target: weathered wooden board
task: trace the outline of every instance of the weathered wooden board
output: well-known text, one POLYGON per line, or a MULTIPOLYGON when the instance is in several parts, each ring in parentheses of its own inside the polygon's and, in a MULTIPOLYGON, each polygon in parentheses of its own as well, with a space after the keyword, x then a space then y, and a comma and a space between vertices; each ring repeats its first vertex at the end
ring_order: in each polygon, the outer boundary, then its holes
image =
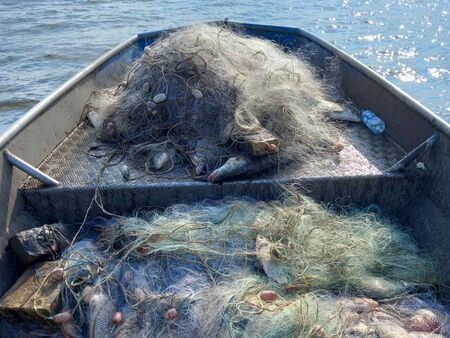
POLYGON ((243 136, 239 139, 238 144, 239 149, 245 151, 250 154, 254 156, 265 156, 263 155, 278 153, 279 149, 280 143, 279 139, 265 129, 261 128, 253 133, 243 136))
POLYGON ((46 262, 38 263, 27 269, 19 278, 16 282, 4 295, 0 300, 0 314, 12 322, 19 322, 29 320, 36 320, 41 321, 46 317, 54 315, 58 310, 60 306, 60 296, 62 291, 63 283, 61 280, 55 280, 49 276, 50 272, 58 266, 59 261, 46 262))

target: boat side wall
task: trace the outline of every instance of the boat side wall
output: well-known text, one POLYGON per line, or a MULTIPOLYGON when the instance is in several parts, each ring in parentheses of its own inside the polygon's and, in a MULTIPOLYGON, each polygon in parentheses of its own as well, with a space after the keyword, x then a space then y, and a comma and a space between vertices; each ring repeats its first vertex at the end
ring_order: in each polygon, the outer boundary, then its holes
MULTIPOLYGON (((288 45, 307 45, 313 41, 316 45, 310 61, 322 69, 327 58, 336 56, 341 60, 340 65, 339 80, 344 93, 359 108, 367 108, 376 112, 386 123, 386 134, 406 151, 410 151, 428 138, 436 131, 440 131, 440 140, 426 155, 418 159, 426 164, 428 178, 424 182, 422 191, 402 208, 397 211, 397 215, 411 232, 420 247, 437 261, 441 280, 445 286, 442 287, 442 296, 450 302, 450 144, 450 125, 408 95, 373 71, 330 44, 302 30, 298 30, 298 42, 293 42, 293 37, 282 36, 284 29, 271 27, 273 37, 281 41, 286 41, 288 45)), ((258 31, 263 30, 262 36, 268 37, 268 31, 265 26, 253 25, 243 25, 250 31, 259 35, 258 31)), ((288 34, 296 34, 293 28, 288 34)), ((402 194, 398 194, 396 198, 401 198, 402 194)))
POLYGON ((248 33, 273 40, 295 51, 300 46, 306 47, 310 56, 306 56, 318 69, 327 70, 327 63, 334 58, 339 68, 337 79, 341 86, 344 96, 348 97, 359 109, 370 109, 376 112, 386 123, 386 129, 385 133, 406 151, 410 151, 429 137, 436 129, 442 133, 450 136, 450 125, 397 87, 363 64, 333 45, 301 29, 271 26, 235 23, 243 26, 248 33))
POLYGON ((442 289, 442 294, 447 301, 450 301, 450 193, 450 138, 443 136, 424 159, 429 173, 429 178, 425 185, 422 193, 414 198, 411 203, 402 210, 399 215, 411 230, 414 237, 422 248, 436 259, 439 265, 439 272, 443 284, 442 289))
POLYGON ((0 168, 1 172, 0 177, 0 271, 2 271, 2 277, 0 281, 0 295, 15 279, 15 275, 10 257, 7 248, 9 238, 19 231, 34 226, 29 224, 25 224, 22 217, 16 217, 24 212, 23 198, 18 194, 18 190, 27 175, 16 168, 12 168, 10 164, 5 160, 3 149, 7 149, 22 159, 34 166, 39 165, 45 157, 53 151, 79 123, 86 103, 92 91, 104 85, 105 74, 117 73, 117 67, 129 63, 135 56, 138 46, 132 46, 137 40, 136 36, 102 57, 66 83, 54 93, 33 108, 6 133, 0 139, 0 168), (10 222, 11 219, 20 219, 20 222, 10 222))

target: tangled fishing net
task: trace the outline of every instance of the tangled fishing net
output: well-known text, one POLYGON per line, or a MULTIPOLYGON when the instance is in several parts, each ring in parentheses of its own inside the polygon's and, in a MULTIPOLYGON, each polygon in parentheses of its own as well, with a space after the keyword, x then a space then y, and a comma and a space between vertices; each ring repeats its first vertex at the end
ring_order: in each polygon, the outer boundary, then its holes
POLYGON ((207 176, 212 183, 243 174, 254 174, 277 164, 300 163, 312 157, 332 152, 337 141, 337 130, 335 125, 328 121, 326 113, 342 111, 342 104, 335 103, 340 99, 330 81, 320 80, 311 65, 304 61, 299 51, 287 52, 271 41, 245 35, 227 26, 200 24, 165 34, 152 44, 146 47, 143 54, 133 65, 123 82, 117 89, 94 94, 87 106, 90 120, 97 129, 100 138, 118 142, 119 148, 125 150, 134 164, 150 173, 171 171, 180 161, 189 162, 194 169, 194 176, 207 176))
POLYGON ((263 202, 245 198, 216 201, 207 200, 191 205, 175 205, 162 211, 139 212, 133 217, 118 217, 97 222, 84 232, 82 238, 63 253, 65 283, 63 314, 68 318, 59 325, 68 336, 113 337, 410 337, 433 333, 438 337, 446 336, 450 327, 446 310, 436 302, 432 292, 437 279, 432 261, 420 252, 410 237, 395 224, 379 216, 376 210, 350 210, 337 212, 329 210, 306 198, 297 195, 282 202, 263 202))

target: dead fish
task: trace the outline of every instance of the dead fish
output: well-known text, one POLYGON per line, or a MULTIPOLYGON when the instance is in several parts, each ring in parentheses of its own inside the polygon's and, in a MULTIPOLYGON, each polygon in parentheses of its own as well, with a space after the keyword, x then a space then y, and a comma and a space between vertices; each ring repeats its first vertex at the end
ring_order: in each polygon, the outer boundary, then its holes
POLYGON ((372 329, 366 324, 362 322, 360 322, 352 326, 346 331, 347 333, 348 334, 353 335, 359 337, 366 337, 370 334, 373 333, 373 329, 372 329))
POLYGON ((344 145, 340 143, 335 143, 332 147, 332 151, 336 153, 337 153, 341 152, 344 148, 344 145))
POLYGON ((408 333, 405 329, 398 325, 392 322, 389 322, 382 321, 375 323, 375 330, 379 337, 380 338, 410 338, 409 334, 408 333))
POLYGON ((208 169, 209 166, 216 162, 217 158, 221 156, 221 150, 214 146, 215 141, 209 138, 200 138, 202 139, 195 140, 191 146, 193 150, 187 153, 190 161, 194 167, 196 175, 202 175, 209 170, 208 169))
POLYGON ((142 338, 146 336, 146 334, 145 329, 141 327, 138 317, 135 313, 124 320, 121 325, 117 327, 114 333, 113 337, 116 338, 142 338))
POLYGON ((366 279, 361 280, 358 286, 367 296, 376 299, 391 298, 398 295, 410 292, 414 289, 414 284, 396 280, 391 280, 386 278, 373 276, 366 279))
POLYGON ((140 288, 135 288, 134 290, 134 294, 135 298, 138 303, 144 302, 146 298, 146 295, 144 291, 140 288))
POLYGON ((71 312, 65 311, 54 315, 52 318, 54 323, 61 324, 69 321, 73 319, 71 312))
POLYGON ((353 311, 357 313, 361 313, 373 311, 378 308, 379 304, 378 302, 372 299, 368 298, 353 297, 351 298, 345 299, 339 302, 341 304, 351 311, 353 311))
POLYGON ((133 282, 135 277, 134 276, 134 272, 130 270, 129 270, 125 272, 123 276, 125 283, 130 284, 133 282))
POLYGON ((87 114, 89 121, 96 129, 98 129, 102 126, 105 119, 105 118, 104 114, 102 114, 95 110, 91 111, 87 114))
POLYGON ((381 308, 376 308, 372 313, 373 317, 379 321, 390 321, 395 322, 395 318, 391 315, 386 312, 381 308))
POLYGON ((114 327, 114 322, 113 324, 112 318, 115 312, 115 305, 114 303, 107 294, 99 292, 93 295, 89 304, 89 338, 100 338, 109 337, 114 327))
POLYGON ((288 278, 284 272, 282 267, 277 261, 272 258, 271 251, 271 242, 262 236, 261 235, 257 235, 256 241, 255 245, 256 255, 263 269, 267 276, 276 282, 280 284, 286 284, 289 282, 288 278))
POLYGON ((212 172, 208 177, 208 181, 211 183, 218 183, 222 182, 227 179, 243 175, 247 176, 251 176, 263 171, 276 165, 276 158, 272 156, 267 156, 255 158, 248 155, 238 155, 227 160, 224 165, 212 172))
POLYGON ((428 309, 419 309, 411 316, 408 322, 408 326, 411 331, 427 332, 431 333, 432 332, 437 332, 442 325, 443 324, 448 321, 448 317, 445 313, 441 313, 441 312, 428 309))
POLYGON ((340 111, 329 111, 327 114, 330 118, 335 120, 353 122, 357 122, 355 123, 361 122, 361 117, 350 110, 342 110, 340 111))

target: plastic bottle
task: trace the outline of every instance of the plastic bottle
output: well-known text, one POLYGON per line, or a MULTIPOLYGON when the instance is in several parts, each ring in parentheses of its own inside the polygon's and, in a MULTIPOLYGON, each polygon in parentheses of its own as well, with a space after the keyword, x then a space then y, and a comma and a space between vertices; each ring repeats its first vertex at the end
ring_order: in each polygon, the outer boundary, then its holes
POLYGON ((383 133, 385 129, 385 125, 384 121, 380 118, 373 112, 369 110, 363 110, 361 114, 361 118, 364 124, 375 134, 379 134, 383 133))

